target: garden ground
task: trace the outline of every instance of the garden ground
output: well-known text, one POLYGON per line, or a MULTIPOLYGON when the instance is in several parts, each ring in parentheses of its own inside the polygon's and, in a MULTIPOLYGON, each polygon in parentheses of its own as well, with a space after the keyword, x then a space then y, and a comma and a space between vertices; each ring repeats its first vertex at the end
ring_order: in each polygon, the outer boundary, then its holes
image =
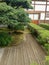
MULTIPOLYGON (((40 65, 44 65, 43 61, 44 61, 46 54, 42 48, 34 38, 30 33, 31 32, 27 33, 29 32, 25 30, 23 36, 24 37, 22 41, 20 42, 22 43, 16 46, 12 46, 3 48, 3 50, 1 51, 0 52, 2 52, 2 56, 0 59, 0 65, 30 65, 34 62, 36 62, 40 65)), ((16 39, 15 38, 15 40, 16 40, 16 39)))

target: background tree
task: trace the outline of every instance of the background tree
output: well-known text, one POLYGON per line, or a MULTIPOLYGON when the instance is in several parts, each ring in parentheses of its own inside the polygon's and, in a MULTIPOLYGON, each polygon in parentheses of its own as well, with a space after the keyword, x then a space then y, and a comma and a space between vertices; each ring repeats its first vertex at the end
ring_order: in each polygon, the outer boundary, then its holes
POLYGON ((33 7, 29 4, 31 4, 31 0, 5 0, 5 1, 7 4, 12 6, 13 7, 17 6, 15 7, 17 8, 21 6, 24 8, 28 8, 26 9, 31 8, 33 7))

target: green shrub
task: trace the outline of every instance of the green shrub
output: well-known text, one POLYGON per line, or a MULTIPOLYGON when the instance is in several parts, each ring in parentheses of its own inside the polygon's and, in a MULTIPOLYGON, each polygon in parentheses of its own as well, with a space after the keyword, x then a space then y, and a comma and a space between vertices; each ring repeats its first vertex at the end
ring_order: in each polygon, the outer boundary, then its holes
POLYGON ((10 24, 9 23, 8 28, 12 30, 24 30, 24 25, 19 22, 20 23, 10 24))
POLYGON ((0 32, 0 46, 7 46, 12 42, 12 38, 11 35, 10 35, 6 32, 0 32))
POLYGON ((46 51, 47 50, 49 49, 49 44, 45 44, 46 51))
POLYGON ((49 24, 46 23, 42 23, 38 25, 40 25, 40 26, 48 30, 49 30, 49 24))
POLYGON ((24 30, 24 25, 20 23, 21 24, 19 24, 14 28, 17 30, 24 30))
MULTIPOLYGON (((29 23, 28 26, 32 34, 35 35, 38 41, 39 42, 41 42, 39 43, 45 47, 46 42, 48 45, 49 43, 49 31, 44 29, 44 28, 41 27, 35 24, 31 23, 29 23), (35 32, 36 32, 36 33, 35 34, 35 32)), ((48 48, 49 47, 45 48, 47 51, 48 48)))

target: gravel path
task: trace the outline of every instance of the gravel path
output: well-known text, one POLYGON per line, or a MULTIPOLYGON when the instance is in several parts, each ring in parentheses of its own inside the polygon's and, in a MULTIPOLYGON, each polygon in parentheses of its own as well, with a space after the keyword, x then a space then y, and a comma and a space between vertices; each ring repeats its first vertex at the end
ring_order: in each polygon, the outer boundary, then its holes
MULTIPOLYGON (((46 55, 42 48, 40 46, 32 36, 31 34, 25 32, 24 35, 24 39, 21 43, 20 45, 16 46, 9 47, 5 48, 3 55, 1 59, 0 65, 32 65, 33 62, 35 62, 39 64, 40 65, 45 65, 43 64, 43 60, 44 60, 46 55)), ((0 52, 1 54, 1 50, 0 52)))
POLYGON ((0 48, 0 62, 2 57, 3 56, 4 50, 4 48, 0 48))

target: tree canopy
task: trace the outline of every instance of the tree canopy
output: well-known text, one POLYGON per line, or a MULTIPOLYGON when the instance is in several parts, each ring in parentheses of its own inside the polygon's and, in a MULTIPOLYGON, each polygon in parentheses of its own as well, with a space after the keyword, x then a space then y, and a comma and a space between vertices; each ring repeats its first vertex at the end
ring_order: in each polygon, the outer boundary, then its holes
POLYGON ((29 9, 27 8, 32 8, 31 4, 30 6, 31 0, 4 0, 7 4, 12 6, 12 7, 16 6, 17 8, 21 6, 21 7, 25 8, 29 9))
POLYGON ((13 7, 9 6, 5 3, 0 3, 0 23, 11 23, 15 22, 13 23, 22 22, 29 22, 30 20, 28 16, 28 15, 23 8, 14 9, 13 7))
MULTIPOLYGON (((9 24, 11 29, 11 25, 14 30, 14 28, 17 29, 17 27, 20 28, 20 24, 22 29, 24 27, 22 27, 25 22, 26 25, 26 23, 31 21, 30 20, 28 13, 23 9, 25 8, 18 7, 16 10, 15 8, 8 5, 4 2, 5 3, 0 3, 0 23, 5 24, 7 24, 9 27, 9 24), (21 24, 22 22, 23 24, 21 24)), ((7 0, 10 1, 15 1, 13 0, 7 0)), ((20 0, 16 0, 18 1, 20 0)))

